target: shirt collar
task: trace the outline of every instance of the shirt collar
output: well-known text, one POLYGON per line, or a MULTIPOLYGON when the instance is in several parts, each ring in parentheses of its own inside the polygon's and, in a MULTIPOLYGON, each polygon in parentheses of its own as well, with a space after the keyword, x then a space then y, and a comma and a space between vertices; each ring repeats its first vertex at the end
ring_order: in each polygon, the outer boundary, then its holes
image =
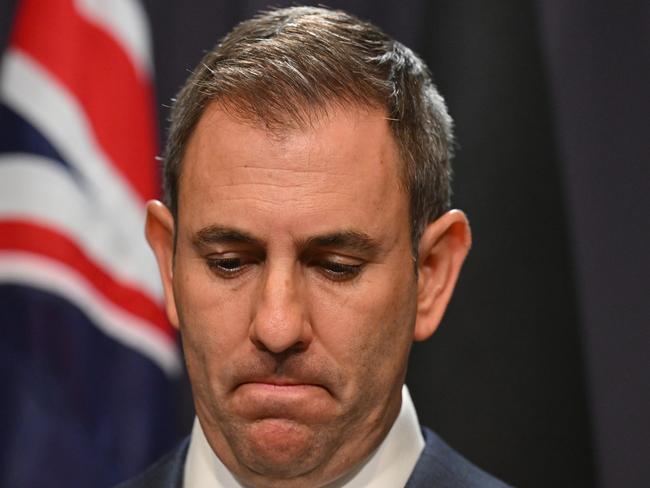
MULTIPOLYGON (((416 412, 406 385, 404 385, 402 391, 402 401, 399 414, 386 437, 373 453, 359 466, 332 485, 331 488, 385 488, 405 485, 425 445, 421 432, 416 412)), ((208 486, 218 488, 244 488, 214 453, 209 445, 197 418, 195 418, 188 453, 185 464, 183 486, 189 488, 208 486)))

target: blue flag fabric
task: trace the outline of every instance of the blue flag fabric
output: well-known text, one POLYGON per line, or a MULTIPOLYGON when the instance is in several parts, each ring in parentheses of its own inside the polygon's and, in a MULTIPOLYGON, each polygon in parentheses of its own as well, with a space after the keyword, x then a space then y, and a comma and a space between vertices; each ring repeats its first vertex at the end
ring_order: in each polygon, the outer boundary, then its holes
POLYGON ((102 1, 92 0, 23 0, 19 4, 9 45, 0 65, 0 321, 4 330, 0 339, 0 379, 4 385, 0 414, 0 487, 92 487, 110 486, 142 470, 176 441, 175 382, 181 369, 176 335, 165 318, 156 263, 143 237, 144 203, 157 194, 156 135, 151 76, 151 59, 146 15, 137 0, 102 1))

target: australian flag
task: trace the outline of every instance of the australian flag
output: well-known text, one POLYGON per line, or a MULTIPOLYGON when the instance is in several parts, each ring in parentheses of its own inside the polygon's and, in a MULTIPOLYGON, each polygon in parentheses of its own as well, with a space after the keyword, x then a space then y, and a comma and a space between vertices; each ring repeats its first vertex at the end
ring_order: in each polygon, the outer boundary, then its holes
POLYGON ((18 5, 9 44, 0 64, 0 425, 0 487, 107 487, 139 471, 174 442, 173 381, 181 369, 176 337, 165 318, 156 264, 143 236, 144 202, 158 194, 158 179, 154 157, 157 149, 152 88, 152 66, 147 18, 138 0, 22 0, 18 5))

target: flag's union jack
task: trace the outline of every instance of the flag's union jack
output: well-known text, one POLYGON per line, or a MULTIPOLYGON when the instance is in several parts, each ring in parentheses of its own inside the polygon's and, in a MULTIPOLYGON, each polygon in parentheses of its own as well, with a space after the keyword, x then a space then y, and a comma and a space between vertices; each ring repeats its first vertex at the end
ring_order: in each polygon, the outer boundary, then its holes
POLYGON ((180 369, 174 333, 165 319, 155 261, 143 238, 144 201, 157 195, 156 141, 151 83, 152 68, 147 20, 137 0, 24 0, 19 3, 9 43, 0 66, 0 354, 1 404, 0 413, 0 486, 106 486, 140 469, 167 445, 173 424, 170 380, 180 369))

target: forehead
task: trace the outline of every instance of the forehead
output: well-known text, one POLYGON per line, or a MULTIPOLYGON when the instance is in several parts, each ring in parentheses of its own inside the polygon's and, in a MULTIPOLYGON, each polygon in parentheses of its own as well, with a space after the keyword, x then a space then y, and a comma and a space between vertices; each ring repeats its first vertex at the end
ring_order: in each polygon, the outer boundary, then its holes
POLYGON ((332 107, 305 127, 271 131, 262 125, 238 117, 218 104, 214 103, 207 107, 188 143, 179 184, 179 221, 193 225, 238 225, 254 218, 256 234, 284 228, 292 233, 327 231, 363 225, 368 228, 379 227, 389 218, 408 224, 407 198, 400 183, 398 151, 383 110, 358 107, 332 107))

